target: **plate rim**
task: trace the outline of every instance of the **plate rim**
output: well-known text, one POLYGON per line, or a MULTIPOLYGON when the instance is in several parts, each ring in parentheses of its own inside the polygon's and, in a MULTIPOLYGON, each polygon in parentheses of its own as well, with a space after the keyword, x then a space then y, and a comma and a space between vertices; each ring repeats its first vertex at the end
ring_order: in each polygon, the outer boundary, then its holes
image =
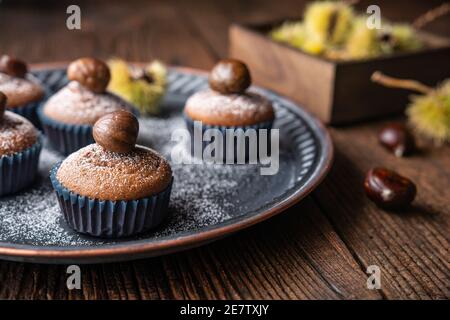
MULTIPOLYGON (((50 263, 56 263, 63 260, 80 262, 93 260, 111 262, 117 257, 117 261, 122 260, 132 260, 137 259, 141 256, 152 256, 175 252, 205 244, 242 230, 268 219, 290 208, 308 195, 321 183, 328 173, 332 165, 334 156, 334 148, 330 134, 323 123, 315 116, 304 109, 298 104, 290 99, 273 92, 268 89, 259 87, 275 95, 279 99, 287 102, 287 108, 298 115, 305 121, 316 136, 320 136, 324 146, 320 150, 319 160, 314 170, 309 176, 303 188, 299 188, 286 198, 272 205, 259 214, 240 216, 212 226, 208 226, 198 229, 195 233, 186 235, 181 232, 179 237, 168 239, 153 240, 149 242, 144 239, 133 240, 128 242, 102 245, 95 247, 83 248, 79 246, 69 247, 47 246, 43 247, 25 244, 0 243, 0 257, 4 259, 50 263), (45 261, 49 259, 60 259, 57 261, 45 261)), ((32 71, 61 68, 67 66, 67 62, 37 63, 30 65, 32 71)), ((170 66, 171 69, 198 75, 207 75, 207 71, 190 67, 178 66, 170 66)))

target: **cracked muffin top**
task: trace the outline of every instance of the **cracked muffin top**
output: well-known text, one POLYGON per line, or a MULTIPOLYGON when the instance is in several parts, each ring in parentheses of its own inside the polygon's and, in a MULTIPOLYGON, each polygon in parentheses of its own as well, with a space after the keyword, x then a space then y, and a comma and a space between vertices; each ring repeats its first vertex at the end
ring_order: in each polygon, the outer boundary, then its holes
POLYGON ((121 110, 133 111, 133 107, 123 99, 111 93, 107 92, 97 93, 90 90, 76 81, 72 81, 56 93, 46 102, 43 109, 43 113, 49 118, 67 124, 90 125, 94 125, 97 120, 106 114, 121 110))
POLYGON ((252 125, 266 121, 270 121, 274 119, 274 112, 273 107, 270 101, 261 95, 254 92, 248 91, 244 93, 239 93, 223 94, 211 89, 207 89, 196 93, 187 100, 184 110, 185 114, 193 120, 201 121, 206 124, 213 125, 236 126, 252 125))
POLYGON ((37 79, 30 75, 23 78, 12 76, 5 73, 0 72, 0 89, 8 98, 7 107, 10 108, 20 107, 29 103, 35 102, 41 100, 44 95, 44 91, 37 79))
POLYGON ((56 176, 59 182, 68 190, 93 199, 108 200, 135 200, 151 196, 160 192, 167 188, 172 178, 172 170, 167 160, 155 151, 149 148, 137 146, 127 153, 110 152, 98 144, 91 144, 70 155, 61 165, 58 170, 56 176))
POLYGON ((4 111, 3 118, 0 112, 0 158, 4 156, 9 156, 22 151, 30 147, 38 141, 38 132, 31 122, 21 116, 9 111, 4 111))

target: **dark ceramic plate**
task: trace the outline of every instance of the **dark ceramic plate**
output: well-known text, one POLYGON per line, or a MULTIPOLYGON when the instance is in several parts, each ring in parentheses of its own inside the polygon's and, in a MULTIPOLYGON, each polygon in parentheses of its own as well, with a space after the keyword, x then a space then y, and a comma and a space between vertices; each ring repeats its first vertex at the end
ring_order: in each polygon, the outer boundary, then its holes
MULTIPOLYGON (((0 257, 7 260, 47 263, 91 263, 129 260, 160 255, 199 246, 255 224, 283 211, 310 193, 322 180, 331 166, 333 150, 330 138, 322 124, 294 103, 262 89, 254 88, 271 98, 276 109, 276 119, 274 127, 280 129, 280 153, 278 174, 272 175, 260 175, 262 165, 184 165, 172 164, 175 177, 168 219, 155 230, 137 237, 118 240, 99 239, 77 234, 68 227, 62 217, 48 177, 49 168, 63 158, 45 147, 41 156, 39 177, 33 186, 17 195, 0 198, 0 257)), ((170 138, 175 129, 184 127, 181 110, 187 97, 208 84, 203 72, 182 68, 170 69, 168 93, 163 104, 164 112, 159 118, 141 118, 140 143, 154 148, 171 159, 170 154, 174 143, 170 138)), ((67 82, 63 68, 47 68, 34 71, 52 93, 67 82)))

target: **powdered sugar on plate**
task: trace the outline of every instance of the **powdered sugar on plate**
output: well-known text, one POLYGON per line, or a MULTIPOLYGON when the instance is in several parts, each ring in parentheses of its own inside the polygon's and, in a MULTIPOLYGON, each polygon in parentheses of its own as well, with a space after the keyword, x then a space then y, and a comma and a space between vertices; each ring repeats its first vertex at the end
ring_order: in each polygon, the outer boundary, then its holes
MULTIPOLYGON (((186 165, 172 164, 174 182, 169 209, 169 216, 163 224, 153 231, 138 237, 156 239, 179 234, 218 224, 238 216, 256 208, 271 200, 271 197, 265 197, 264 192, 274 185, 281 184, 280 192, 292 183, 293 172, 282 177, 263 177, 259 175, 259 165, 186 165)), ((18 194, 0 199, 0 242, 5 242, 46 246, 94 246, 110 243, 126 241, 131 239, 111 240, 99 239, 81 235, 73 231, 67 226, 61 213, 48 176, 49 169, 56 163, 62 160, 61 156, 45 147, 41 155, 40 168, 40 177, 32 187, 18 194)), ((171 134, 177 128, 184 127, 183 118, 179 112, 164 118, 150 118, 140 119, 140 132, 139 143, 152 148, 164 155, 170 161, 170 151, 173 144, 170 140, 171 134)))
MULTIPOLYGON (((11 245, 22 244, 42 247, 53 246, 64 248, 75 246, 85 248, 143 239, 148 242, 179 237, 183 235, 196 233, 200 229, 232 221, 244 215, 254 215, 281 201, 302 185, 303 177, 310 173, 317 153, 311 131, 304 126, 301 119, 293 113, 289 116, 287 110, 278 110, 277 116, 280 126, 285 132, 280 134, 281 138, 279 172, 272 176, 260 176, 260 165, 182 165, 171 163, 174 179, 168 217, 162 224, 154 230, 137 237, 117 240, 100 239, 78 234, 68 227, 60 210, 48 176, 51 166, 62 160, 61 156, 45 147, 42 152, 39 166, 40 176, 30 188, 14 195, 0 198, 0 242, 11 245)), ((164 108, 165 114, 160 117, 141 118, 138 143, 156 150, 163 155, 171 162, 170 155, 174 142, 170 141, 171 134, 177 129, 186 127, 181 113, 183 100, 191 93, 184 92, 183 86, 177 86, 176 83, 199 78, 193 75, 175 72, 171 83, 168 96, 172 102, 164 108)), ((56 90, 66 83, 46 83, 56 90)), ((57 78, 55 71, 51 71, 57 81, 63 80, 63 71, 57 78)), ((200 89, 202 82, 197 82, 200 89)), ((188 151, 185 156, 190 157, 188 151)))
MULTIPOLYGON (((63 159, 54 152, 44 149, 41 154, 40 169, 40 175, 36 182, 28 189, 16 195, 1 198, 0 203, 0 241, 25 244, 45 246, 56 245, 81 245, 90 243, 95 244, 90 240, 84 240, 82 236, 70 230, 63 220, 63 217, 61 213, 48 176, 48 173, 53 164, 63 159)), ((98 244, 103 243, 100 240, 98 244)))

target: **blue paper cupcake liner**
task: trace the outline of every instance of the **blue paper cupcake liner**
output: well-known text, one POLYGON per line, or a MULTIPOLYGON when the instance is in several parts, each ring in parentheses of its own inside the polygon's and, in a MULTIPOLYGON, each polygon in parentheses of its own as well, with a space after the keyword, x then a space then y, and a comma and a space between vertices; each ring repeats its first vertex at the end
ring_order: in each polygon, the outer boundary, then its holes
MULTIPOLYGON (((43 111, 44 104, 37 109, 37 114, 44 132, 48 139, 50 146, 55 150, 64 155, 68 155, 90 144, 94 143, 93 134, 93 125, 86 125, 66 124, 52 119, 46 116, 43 111)), ((131 107, 131 112, 137 117, 139 116, 139 112, 133 107, 131 107)))
POLYGON ((105 238, 116 238, 125 237, 138 234, 149 230, 160 224, 166 218, 173 181, 173 177, 167 188, 161 192, 152 196, 135 200, 121 201, 113 201, 93 199, 73 192, 64 187, 56 178, 56 174, 61 162, 51 168, 50 178, 58 199, 59 204, 62 211, 67 222, 75 231, 93 236, 105 238))
POLYGON ((11 111, 24 117, 34 124, 33 125, 40 129, 41 125, 37 112, 38 109, 42 103, 43 99, 35 102, 29 103, 25 105, 11 108, 7 108, 8 111, 11 111))
MULTIPOLYGON (((37 101, 31 102, 24 105, 14 107, 6 109, 24 117, 30 121, 33 125, 39 129, 42 129, 41 122, 38 115, 38 110, 45 101, 50 97, 51 93, 49 89, 43 86, 44 94, 42 98, 37 101)), ((38 83, 42 83, 33 76, 28 76, 38 83)))
MULTIPOLYGON (((220 131, 223 135, 223 159, 226 159, 226 151, 227 141, 226 130, 232 129, 233 130, 241 130, 245 133, 246 130, 251 129, 259 130, 262 129, 267 129, 267 152, 270 153, 271 146, 270 139, 271 139, 270 132, 273 124, 273 120, 269 121, 263 122, 257 124, 244 126, 225 126, 209 125, 202 122, 202 135, 209 129, 216 129, 220 131)), ((184 113, 184 117, 186 124, 187 128, 191 136, 191 155, 195 156, 194 143, 194 120, 185 114, 184 113)), ((249 141, 246 139, 244 145, 245 155, 245 161, 249 161, 249 151, 251 150, 249 141)), ((202 145, 201 147, 202 155, 205 148, 213 142, 211 141, 202 141, 202 145)), ((234 147, 234 159, 237 160, 237 153, 238 149, 237 144, 237 139, 235 136, 234 147)), ((257 143, 256 150, 259 157, 259 136, 257 136, 257 143)))
POLYGON ((15 193, 28 186, 33 182, 36 176, 38 169, 39 158, 42 147, 42 136, 38 136, 38 140, 35 144, 21 152, 16 153, 12 155, 0 157, 0 196, 15 193))
POLYGON ((48 139, 48 141, 51 147, 64 155, 70 154, 90 144, 95 143, 92 134, 92 130, 93 126, 89 125, 85 125, 65 124, 49 118, 43 113, 43 106, 38 108, 37 113, 42 125, 43 130, 48 139))

